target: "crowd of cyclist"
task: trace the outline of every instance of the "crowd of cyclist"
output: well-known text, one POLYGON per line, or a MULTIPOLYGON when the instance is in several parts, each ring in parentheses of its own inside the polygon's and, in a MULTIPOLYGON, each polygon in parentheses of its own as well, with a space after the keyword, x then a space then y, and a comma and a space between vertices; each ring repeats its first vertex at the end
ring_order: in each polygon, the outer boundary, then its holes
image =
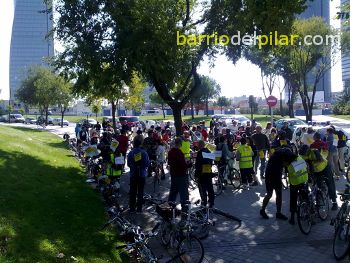
POLYGON ((276 218, 284 220, 289 218, 282 213, 282 174, 287 171, 290 185, 290 215, 289 222, 293 225, 296 211, 298 193, 313 176, 317 181, 324 180, 327 184, 329 196, 333 203, 332 209, 337 211, 336 195, 334 179, 338 179, 345 172, 344 153, 347 139, 344 133, 333 126, 328 126, 326 135, 322 137, 320 133, 313 131, 312 127, 303 128, 297 136, 297 148, 293 148, 291 143, 293 132, 286 121, 279 131, 269 122, 264 129, 253 120, 243 125, 234 120, 229 124, 213 118, 207 128, 204 121, 190 127, 184 122, 182 126, 182 136, 176 138, 168 124, 156 127, 152 126, 145 132, 143 127, 129 127, 126 123, 122 123, 119 129, 114 130, 111 123, 96 124, 93 128, 77 125, 75 132, 78 145, 91 144, 100 151, 100 155, 106 164, 106 175, 113 180, 118 179, 125 171, 126 163, 130 169, 129 212, 142 212, 144 189, 146 177, 151 177, 153 169, 152 163, 160 163, 161 171, 161 179, 165 179, 164 166, 168 167, 171 180, 169 195, 169 201, 175 201, 179 193, 183 211, 186 209, 186 204, 189 199, 189 178, 188 171, 190 167, 194 167, 202 204, 214 207, 215 198, 212 181, 213 173, 212 166, 216 164, 221 175, 225 179, 225 166, 238 163, 242 184, 242 189, 247 190, 262 183, 259 179, 265 179, 266 193, 260 213, 263 218, 269 218, 265 210, 274 191, 276 195, 276 218))

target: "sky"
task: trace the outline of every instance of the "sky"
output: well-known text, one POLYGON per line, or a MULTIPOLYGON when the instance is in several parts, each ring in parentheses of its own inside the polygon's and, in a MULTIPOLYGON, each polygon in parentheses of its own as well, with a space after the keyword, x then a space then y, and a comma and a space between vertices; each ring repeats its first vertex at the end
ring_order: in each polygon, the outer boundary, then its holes
MULTIPOLYGON (((221 87, 221 92, 223 96, 230 97, 246 95, 263 96, 260 72, 259 68, 248 61, 243 59, 240 60, 234 65, 225 58, 225 56, 219 56, 216 61, 214 68, 210 69, 206 61, 202 62, 201 66, 198 72, 209 76, 217 81, 221 87)), ((8 99, 9 91, 9 54, 10 48, 11 30, 13 18, 13 0, 1 0, 0 17, 0 91, 1 89, 0 99, 8 99)), ((333 92, 342 90, 341 70, 341 65, 340 62, 332 68, 331 77, 332 75, 332 90, 333 92)), ((331 1, 331 10, 330 17, 334 18, 337 12, 337 8, 340 4, 340 0, 331 1)), ((335 27, 339 28, 339 20, 333 19, 330 23, 335 27)), ((278 91, 276 87, 272 95, 278 96, 278 91)))

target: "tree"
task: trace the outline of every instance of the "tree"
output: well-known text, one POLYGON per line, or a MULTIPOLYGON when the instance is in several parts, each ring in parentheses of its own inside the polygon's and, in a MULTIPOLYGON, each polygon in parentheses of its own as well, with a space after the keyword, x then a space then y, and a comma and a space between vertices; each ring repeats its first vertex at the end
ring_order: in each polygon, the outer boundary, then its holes
POLYGON ((61 85, 65 85, 64 81, 58 76, 49 69, 45 67, 41 66, 37 66, 29 69, 27 73, 27 77, 22 81, 21 86, 17 91, 16 98, 28 105, 40 107, 38 108, 45 113, 45 121, 47 125, 47 123, 49 106, 56 104, 60 98, 60 94, 59 92, 61 85))
POLYGON ((223 111, 223 107, 227 107, 231 105, 229 104, 231 104, 229 99, 227 97, 223 96, 222 96, 218 98, 216 104, 218 106, 221 108, 221 114, 223 111))
POLYGON ((153 92, 149 97, 152 104, 162 105, 161 106, 161 107, 163 114, 163 119, 165 119, 165 113, 164 106, 165 102, 164 101, 159 95, 157 92, 153 92))
POLYGON ((63 127, 63 123, 64 115, 66 111, 73 101, 74 97, 72 93, 72 84, 61 76, 57 76, 57 84, 56 89, 57 99, 57 103, 60 110, 61 116, 61 127, 63 127))
POLYGON ((197 99, 201 102, 203 101, 205 102, 206 116, 208 116, 209 106, 209 101, 218 98, 221 92, 221 88, 219 84, 213 79, 208 76, 201 75, 200 78, 201 82, 199 87, 200 93, 199 99, 197 99))
POLYGON ((141 111, 142 108, 144 104, 144 96, 142 96, 147 85, 147 84, 140 75, 140 74, 136 72, 132 72, 132 76, 128 85, 128 95, 127 95, 125 100, 124 101, 125 107, 136 110, 137 111, 141 111))
POLYGON ((335 37, 331 43, 327 43, 326 40, 328 36, 336 36, 336 32, 320 17, 313 17, 305 20, 299 19, 294 22, 292 33, 298 36, 301 44, 291 46, 290 59, 290 65, 292 72, 293 72, 299 87, 298 92, 301 98, 306 117, 306 121, 312 121, 312 114, 317 86, 327 71, 331 69, 337 61, 336 57, 339 50, 340 44, 335 37), (323 38, 324 42, 318 45, 313 43, 311 45, 302 41, 306 37, 304 36, 319 36, 323 38))
POLYGON ((98 112, 99 114, 102 110, 102 101, 100 100, 94 100, 94 101, 91 105, 91 109, 94 114, 95 114, 97 120, 97 118, 98 112))
MULTIPOLYGON (((181 134, 181 110, 191 97, 194 91, 200 84, 200 80, 197 69, 205 54, 212 58, 223 49, 234 63, 241 57, 242 45, 217 45, 214 37, 205 41, 199 41, 188 36, 195 33, 210 36, 215 32, 222 35, 235 35, 237 31, 253 33, 253 31, 266 32, 278 30, 287 23, 291 17, 302 10, 305 0, 264 0, 258 1, 254 0, 240 1, 233 0, 213 1, 185 0, 176 1, 170 0, 140 0, 136 1, 124 0, 103 0, 99 1, 79 0, 75 1, 65 0, 59 0, 57 6, 59 15, 56 33, 58 39, 66 42, 69 49, 62 58, 67 68, 74 72, 78 72, 79 79, 84 73, 88 78, 95 79, 100 75, 102 61, 110 64, 113 76, 118 80, 124 80, 127 84, 131 72, 135 70, 141 74, 150 85, 154 86, 162 99, 172 108, 174 117, 177 134, 181 134)), ((111 85, 105 85, 102 89, 109 89, 111 85)))

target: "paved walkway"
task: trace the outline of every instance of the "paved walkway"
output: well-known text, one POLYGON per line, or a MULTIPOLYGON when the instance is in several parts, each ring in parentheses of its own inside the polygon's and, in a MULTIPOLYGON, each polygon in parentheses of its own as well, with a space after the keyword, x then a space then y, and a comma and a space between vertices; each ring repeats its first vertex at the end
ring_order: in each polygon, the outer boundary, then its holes
MULTIPOLYGON (((264 183, 247 191, 235 191, 232 186, 228 186, 221 195, 216 198, 215 207, 228 212, 242 219, 241 227, 236 222, 221 216, 216 217, 216 225, 212 227, 209 237, 202 242, 205 248, 205 262, 216 263, 247 262, 265 263, 280 262, 297 263, 301 262, 310 263, 323 263, 335 262, 332 253, 332 240, 334 231, 333 227, 329 225, 330 217, 335 215, 334 211, 329 218, 323 222, 318 221, 312 228, 311 233, 307 236, 301 233, 297 225, 293 226, 289 225, 287 221, 276 220, 274 216, 275 212, 275 200, 273 196, 267 209, 270 219, 266 221, 260 217, 259 212, 265 192, 264 183)), ((149 206, 144 208, 144 215, 129 215, 130 220, 146 229, 151 229, 159 219, 153 207, 149 206)), ((158 239, 150 241, 150 246, 158 256, 168 256, 169 252, 161 246, 158 239)), ((127 205, 127 193, 129 188, 127 172, 122 178, 122 189, 123 195, 122 202, 127 205)), ((60 128, 48 126, 47 130, 62 136, 67 131, 73 132, 74 127, 60 128)), ((288 215, 289 201, 289 190, 283 190, 283 205, 282 212, 288 215)), ((162 182, 162 198, 166 199, 168 194, 170 181, 168 174, 167 179, 162 182)), ((147 178, 145 192, 152 193, 151 178, 147 178)), ((198 189, 191 192, 191 201, 199 199, 198 189)), ((337 190, 344 188, 345 180, 343 177, 336 185, 337 190)), ((349 258, 342 262, 350 262, 349 258)), ((339 199, 337 204, 341 205, 339 199)))

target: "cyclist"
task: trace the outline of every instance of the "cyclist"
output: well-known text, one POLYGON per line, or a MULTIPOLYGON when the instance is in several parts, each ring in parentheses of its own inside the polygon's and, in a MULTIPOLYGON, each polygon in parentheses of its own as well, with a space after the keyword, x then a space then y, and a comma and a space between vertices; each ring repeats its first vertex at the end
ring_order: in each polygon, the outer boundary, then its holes
POLYGON ((213 160, 203 156, 203 153, 210 153, 209 149, 205 148, 205 143, 202 139, 198 143, 199 150, 197 154, 195 165, 195 175, 198 180, 198 185, 199 191, 201 198, 201 205, 206 206, 209 202, 209 207, 213 207, 214 205, 215 196, 212 183, 212 166, 213 160))
POLYGON ((171 183, 168 201, 171 202, 175 202, 178 192, 180 196, 180 200, 183 212, 187 211, 186 203, 188 202, 189 198, 188 186, 189 182, 188 183, 189 177, 188 179, 187 172, 188 164, 185 159, 183 152, 181 151, 182 139, 177 137, 175 140, 175 146, 169 151, 168 156, 168 162, 170 169, 171 183))
POLYGON ((260 176, 263 180, 264 176, 266 163, 266 151, 270 150, 270 145, 268 137, 264 134, 262 132, 262 128, 259 124, 258 126, 257 124, 255 132, 256 133, 251 136, 254 144, 257 148, 258 153, 258 157, 255 159, 254 168, 255 175, 257 172, 260 161, 260 176))
POLYGON ((161 179, 164 180, 165 178, 164 166, 165 160, 165 154, 166 148, 163 141, 159 139, 157 140, 156 141, 157 146, 156 151, 156 158, 157 162, 160 166, 161 174, 161 179))
MULTIPOLYGON (((150 129, 148 132, 148 137, 145 138, 143 142, 143 146, 147 153, 150 160, 152 161, 156 161, 156 147, 157 147, 156 143, 154 139, 153 132, 154 134, 153 129, 150 129)), ((148 177, 151 177, 152 175, 152 169, 151 164, 148 169, 148 177)))
POLYGON ((124 165, 124 160, 122 163, 119 157, 122 157, 122 153, 120 151, 120 145, 118 141, 114 140, 110 143, 110 148, 109 161, 107 165, 106 175, 107 175, 113 184, 115 180, 119 180, 122 174, 123 167, 124 165))
POLYGON ((339 167, 338 163, 339 159, 337 147, 338 145, 338 136, 334 133, 335 131, 332 127, 328 127, 327 130, 326 140, 328 147, 328 162, 330 165, 333 173, 336 179, 339 179, 340 175, 339 167))
POLYGON ((191 143, 189 130, 188 132, 187 130, 183 132, 183 134, 182 143, 180 149, 184 155, 186 160, 188 160, 190 159, 191 143))
POLYGON ((273 154, 269 159, 267 163, 266 170, 265 184, 266 186, 266 195, 263 200, 262 208, 260 211, 260 215, 265 219, 269 219, 269 217, 265 211, 274 190, 276 194, 276 206, 277 210, 276 217, 278 219, 284 220, 288 220, 288 217, 281 213, 282 203, 282 176, 283 168, 292 161, 289 160, 294 160, 295 156, 290 149, 282 147, 281 149, 276 150, 273 154))
MULTIPOLYGON (((334 133, 336 133, 338 137, 338 145, 337 145, 339 160, 339 165, 341 172, 341 173, 345 174, 345 158, 344 160, 346 150, 347 148, 346 141, 347 143, 347 137, 342 130, 338 130, 334 133)), ((333 127, 335 131, 335 127, 334 126, 330 126, 333 127)))
POLYGON ((122 129, 120 133, 122 133, 121 134, 117 136, 117 140, 119 143, 119 145, 120 151, 124 158, 125 161, 126 157, 126 154, 128 149, 129 143, 129 139, 127 135, 126 136, 126 131, 122 129))
POLYGON ((320 188, 322 180, 324 180, 328 188, 329 197, 330 197, 333 203, 332 210, 337 210, 338 206, 336 200, 336 192, 334 180, 330 166, 324 158, 318 149, 313 149, 308 147, 306 144, 300 147, 299 153, 303 159, 309 163, 311 167, 310 167, 313 173, 314 178, 315 178, 318 185, 320 188))
POLYGON ((306 184, 308 181, 308 176, 307 165, 305 161, 304 161, 302 157, 295 155, 289 159, 290 162, 287 167, 288 172, 288 176, 290 184, 290 211, 291 215, 290 216, 289 223, 293 225, 295 224, 295 214, 297 211, 297 201, 298 193, 307 187, 306 184))
POLYGON ((221 156, 219 160, 218 161, 218 169, 221 177, 225 180, 227 180, 227 178, 225 178, 226 174, 224 173, 227 163, 230 158, 233 158, 233 153, 229 151, 228 145, 227 144, 227 140, 226 136, 221 136, 219 139, 219 143, 216 147, 216 151, 220 152, 221 154, 221 156))
POLYGON ((143 136, 136 135, 133 141, 133 148, 127 156, 127 163, 130 168, 130 195, 129 204, 130 212, 135 212, 135 205, 137 208, 137 212, 142 212, 144 190, 146 171, 149 166, 150 162, 147 153, 141 146, 143 142, 143 136))
POLYGON ((254 153, 252 149, 247 143, 246 137, 242 137, 240 140, 241 145, 239 147, 236 154, 236 160, 239 161, 239 165, 241 177, 242 179, 243 189, 249 189, 249 185, 252 184, 252 174, 254 173, 253 166, 253 159, 254 153))

